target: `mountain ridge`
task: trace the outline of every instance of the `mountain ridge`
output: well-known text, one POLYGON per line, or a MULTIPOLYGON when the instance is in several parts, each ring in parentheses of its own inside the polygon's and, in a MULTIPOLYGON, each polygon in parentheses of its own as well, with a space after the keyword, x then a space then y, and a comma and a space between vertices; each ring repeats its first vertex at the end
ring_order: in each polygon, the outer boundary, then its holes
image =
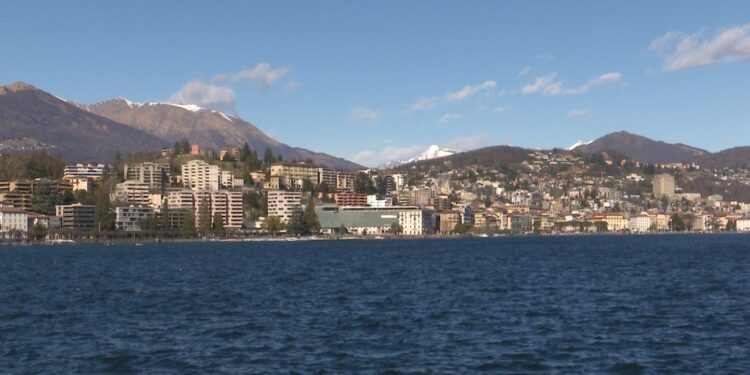
POLYGON ((363 167, 348 160, 324 153, 287 145, 270 137, 251 123, 235 115, 193 105, 166 103, 137 103, 121 97, 111 99, 92 104, 77 104, 90 112, 128 125, 164 139, 171 144, 183 138, 188 139, 204 148, 215 149, 223 147, 241 147, 245 142, 261 156, 269 147, 275 155, 280 155, 286 160, 305 160, 310 159, 316 164, 339 169, 358 169, 363 167))

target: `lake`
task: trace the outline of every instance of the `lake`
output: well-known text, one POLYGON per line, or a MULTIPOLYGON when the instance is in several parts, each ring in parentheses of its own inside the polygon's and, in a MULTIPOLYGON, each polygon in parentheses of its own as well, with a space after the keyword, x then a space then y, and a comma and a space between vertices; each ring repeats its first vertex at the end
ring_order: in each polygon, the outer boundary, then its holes
POLYGON ((19 373, 447 373, 745 373, 750 367, 750 235, 656 235, 626 236, 517 237, 476 239, 144 244, 5 247, 0 252, 0 372, 19 373))

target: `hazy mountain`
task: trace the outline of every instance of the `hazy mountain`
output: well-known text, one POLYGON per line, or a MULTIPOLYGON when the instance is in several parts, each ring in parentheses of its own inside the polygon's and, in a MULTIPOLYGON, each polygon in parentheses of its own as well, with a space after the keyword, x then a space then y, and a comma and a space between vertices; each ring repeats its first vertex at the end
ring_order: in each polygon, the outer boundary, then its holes
POLYGON ((630 133, 623 131, 611 133, 599 138, 588 144, 579 146, 574 149, 587 154, 605 151, 613 151, 623 155, 631 159, 643 162, 656 163, 685 162, 690 162, 703 155, 710 154, 705 150, 683 144, 672 144, 661 141, 655 141, 646 137, 630 133))
POLYGON ((721 151, 715 153, 711 153, 699 156, 693 161, 703 166, 714 168, 721 168, 725 167, 732 168, 743 167, 747 168, 750 167, 750 146, 740 146, 721 151))
POLYGON ((458 152, 454 154, 438 158, 414 161, 395 167, 395 169, 408 169, 414 166, 427 167, 441 165, 445 163, 449 163, 454 167, 463 167, 476 164, 479 165, 496 167, 501 164, 510 165, 520 163, 528 159, 530 150, 520 147, 501 145, 503 146, 493 146, 462 152, 458 152))
POLYGON ((292 147, 277 141, 267 135, 250 123, 236 116, 192 105, 181 105, 165 103, 135 103, 123 98, 117 98, 90 105, 79 105, 90 112, 131 126, 164 139, 171 144, 181 139, 186 138, 202 147, 217 150, 223 147, 240 147, 246 142, 262 157, 267 147, 276 155, 282 155, 286 161, 311 159, 315 164, 341 169, 356 169, 362 167, 350 161, 323 153, 314 152, 306 149, 292 147))
POLYGON ((33 149, 45 149, 70 161, 110 161, 118 151, 125 155, 145 149, 158 149, 169 144, 159 137, 84 110, 74 105, 25 83, 18 82, 7 86, 0 87, 0 152, 12 152, 33 149))

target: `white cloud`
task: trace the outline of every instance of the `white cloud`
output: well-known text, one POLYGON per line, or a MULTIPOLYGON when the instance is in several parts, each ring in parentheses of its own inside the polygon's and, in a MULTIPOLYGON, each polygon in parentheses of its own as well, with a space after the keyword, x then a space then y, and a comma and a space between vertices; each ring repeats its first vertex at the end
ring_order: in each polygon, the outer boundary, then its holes
POLYGON ((525 66, 517 75, 518 78, 522 77, 526 75, 531 71, 531 67, 527 66, 525 66))
POLYGON ((457 150, 462 151, 468 151, 487 146, 489 145, 489 137, 485 134, 478 135, 464 137, 460 137, 452 140, 447 143, 446 147, 457 150))
POLYGON ((463 118, 463 115, 459 114, 450 113, 446 113, 438 120, 442 123, 446 123, 449 122, 463 118))
POLYGON ((441 105, 460 102, 464 101, 480 93, 491 94, 496 86, 496 81, 488 80, 482 83, 474 85, 465 85, 462 89, 452 92, 448 92, 441 96, 425 97, 420 98, 411 106, 409 111, 413 113, 435 108, 441 105))
POLYGON ((496 87, 496 82, 491 80, 487 80, 481 84, 473 85, 465 85, 462 89, 455 92, 451 92, 447 93, 444 97, 444 101, 449 102, 458 102, 463 101, 480 92, 492 89, 496 87))
POLYGON ((219 74, 213 77, 212 81, 215 83, 225 83, 223 82, 236 83, 242 81, 247 81, 251 83, 259 83, 267 88, 271 86, 280 79, 287 75, 288 71, 288 68, 282 67, 273 68, 269 63, 260 63, 251 69, 244 70, 234 74, 219 74))
POLYGON ((750 23, 740 26, 735 26, 720 30, 712 35, 706 37, 704 31, 688 34, 680 32, 669 32, 651 42, 650 49, 658 53, 664 57, 663 67, 664 71, 675 71, 719 63, 750 61, 750 23))
POLYGON ((428 147, 423 145, 412 145, 410 146, 399 147, 389 146, 379 151, 365 150, 359 153, 352 158, 352 161, 366 166, 375 167, 379 166, 389 161, 401 161, 410 159, 422 153, 428 147))
POLYGON ((560 80, 555 80, 556 74, 552 73, 545 76, 537 77, 533 82, 526 85, 521 88, 522 94, 532 94, 536 93, 547 96, 568 95, 580 95, 588 92, 596 86, 621 82, 622 76, 620 72, 609 72, 600 75, 577 87, 569 88, 564 88, 564 82, 560 80))
POLYGON ((298 81, 288 81, 284 86, 284 91, 289 92, 293 92, 298 90, 301 86, 298 81))
POLYGON ((365 107, 360 106, 352 109, 350 115, 350 121, 355 122, 370 122, 370 123, 379 121, 381 115, 379 111, 370 109, 365 107))
MULTIPOLYGON (((361 151, 350 159, 355 162, 366 166, 375 167, 380 166, 389 161, 404 161, 415 157, 421 154, 426 150, 428 146, 420 144, 400 147, 390 146, 379 151, 367 150, 361 151)), ((485 134, 471 136, 461 137, 454 139, 446 143, 445 147, 456 150, 463 151, 471 150, 489 145, 489 137, 485 134)))
POLYGON ((195 80, 185 84, 167 100, 169 103, 182 104, 192 104, 207 108, 212 108, 221 111, 235 113, 236 95, 233 89, 227 87, 211 85, 199 80, 195 80))
POLYGON ((417 100, 411 107, 411 112, 417 112, 434 108, 438 105, 438 101, 433 98, 422 97, 417 100))
POLYGON ((587 117, 590 113, 590 109, 572 109, 574 110, 570 110, 567 114, 566 117, 571 118, 576 118, 587 117))

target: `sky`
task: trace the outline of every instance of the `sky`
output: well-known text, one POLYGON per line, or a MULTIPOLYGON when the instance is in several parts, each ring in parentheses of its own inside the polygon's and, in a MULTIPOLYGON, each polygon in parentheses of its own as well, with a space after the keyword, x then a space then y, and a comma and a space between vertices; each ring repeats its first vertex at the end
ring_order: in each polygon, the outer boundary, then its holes
POLYGON ((138 102, 170 102, 204 106, 239 115, 281 142, 346 158, 370 166, 414 156, 432 144, 460 150, 503 144, 535 148, 567 147, 578 140, 590 140, 621 129, 659 140, 684 143, 714 151, 750 143, 750 2, 746 1, 332 1, 116 1, 29 1, 9 0, 0 2, 0 86, 21 80, 61 97, 85 104, 120 96, 138 102))

